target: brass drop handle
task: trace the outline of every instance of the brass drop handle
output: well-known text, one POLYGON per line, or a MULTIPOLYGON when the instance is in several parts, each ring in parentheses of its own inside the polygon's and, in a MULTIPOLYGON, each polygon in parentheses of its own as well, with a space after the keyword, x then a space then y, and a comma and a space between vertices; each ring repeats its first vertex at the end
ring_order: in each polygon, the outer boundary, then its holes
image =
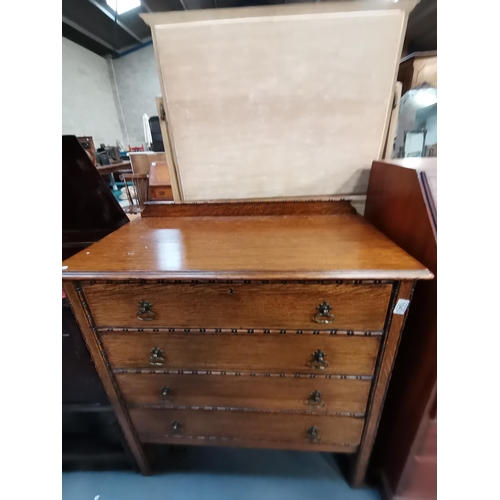
POLYGON ((314 443, 316 444, 321 442, 321 438, 320 437, 318 428, 314 426, 312 426, 307 429, 306 436, 310 443, 314 443))
POLYGON ((326 355, 323 351, 319 350, 316 350, 312 355, 312 360, 306 365, 308 366, 315 369, 319 369, 324 370, 322 369, 328 368, 329 364, 325 359, 326 355))
POLYGON ((317 407, 324 406, 324 402, 322 400, 321 396, 321 392, 320 392, 316 390, 312 392, 311 393, 309 397, 308 403, 310 406, 317 407))
POLYGON ((160 395, 160 399, 161 399, 165 401, 171 401, 173 400, 172 393, 171 389, 169 387, 165 386, 161 388, 160 395))
POLYGON ((151 355, 149 359, 149 363, 152 365, 157 366, 163 365, 165 362, 165 360, 163 356, 163 352, 160 348, 156 347, 153 347, 151 351, 151 355))
POLYGON ((172 430, 176 433, 178 434, 182 430, 182 426, 180 422, 176 421, 172 421, 171 426, 172 430))
POLYGON ((324 301, 324 302, 317 306, 318 313, 314 317, 314 322, 321 324, 328 324, 332 323, 335 319, 334 315, 330 314, 330 310, 333 309, 331 305, 324 301))
POLYGON ((153 308, 153 304, 145 300, 141 300, 139 303, 138 310, 136 316, 139 320, 146 321, 153 321, 156 317, 155 313, 151 310, 153 308))

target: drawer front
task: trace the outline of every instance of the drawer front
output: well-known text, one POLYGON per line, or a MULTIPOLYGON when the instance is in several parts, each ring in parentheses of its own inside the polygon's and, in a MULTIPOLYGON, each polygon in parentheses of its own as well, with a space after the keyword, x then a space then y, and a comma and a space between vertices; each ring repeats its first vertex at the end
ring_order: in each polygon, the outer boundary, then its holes
POLYGON ((154 200, 173 200, 172 188, 169 186, 165 186, 161 187, 150 187, 150 191, 151 199, 154 200))
POLYGON ((360 285, 338 284, 327 285, 305 284, 183 284, 166 283, 162 284, 84 284, 85 295, 97 326, 138 327, 172 327, 294 329, 306 329, 317 330, 328 329, 374 331, 383 331, 392 285, 360 285), (150 312, 141 313, 138 305, 142 300, 152 305, 150 312), (324 303, 332 307, 323 316, 317 308, 324 303))
POLYGON ((139 405, 160 405, 166 407, 190 406, 304 411, 365 413, 371 380, 339 379, 319 377, 311 378, 307 375, 300 377, 231 376, 187 374, 134 374, 124 373, 116 375, 119 387, 127 403, 139 405))
POLYGON ((228 371, 313 373, 349 375, 373 375, 380 339, 377 335, 370 337, 339 335, 255 334, 210 334, 206 333, 134 332, 121 333, 115 332, 101 332, 101 338, 110 362, 114 368, 125 368, 199 370, 228 371), (323 356, 323 363, 318 356, 318 350, 323 356))
POLYGON ((265 440, 276 441, 290 441, 300 443, 332 444, 337 443, 355 445, 359 444, 364 424, 364 419, 360 418, 337 416, 296 415, 269 413, 205 410, 130 409, 130 416, 137 431, 143 440, 148 440, 148 436, 186 436, 223 437, 231 439, 265 440), (308 431, 312 427, 316 428, 316 433, 312 430, 308 431))

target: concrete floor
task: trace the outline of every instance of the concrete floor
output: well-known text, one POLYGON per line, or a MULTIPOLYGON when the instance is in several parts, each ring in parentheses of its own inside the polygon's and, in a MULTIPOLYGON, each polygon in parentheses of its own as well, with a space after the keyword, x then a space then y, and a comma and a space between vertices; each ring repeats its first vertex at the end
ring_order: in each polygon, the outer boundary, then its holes
POLYGON ((189 447, 183 465, 177 470, 148 477, 132 472, 63 472, 62 500, 280 500, 308 500, 312 498, 330 500, 380 500, 378 493, 371 489, 352 490, 344 480, 332 455, 308 452, 220 448, 189 447))

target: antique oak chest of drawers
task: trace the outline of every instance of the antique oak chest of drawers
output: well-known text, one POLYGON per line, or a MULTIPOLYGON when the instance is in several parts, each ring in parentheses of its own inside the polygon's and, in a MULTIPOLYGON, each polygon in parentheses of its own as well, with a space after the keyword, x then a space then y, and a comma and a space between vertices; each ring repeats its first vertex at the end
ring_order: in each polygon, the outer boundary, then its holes
POLYGON ((348 202, 334 201, 199 203, 150 203, 140 217, 63 263, 64 286, 100 376, 143 474, 151 470, 145 449, 148 443, 253 447, 347 453, 353 455, 353 486, 363 482, 399 340, 416 279, 432 279, 432 274, 358 215, 348 202))

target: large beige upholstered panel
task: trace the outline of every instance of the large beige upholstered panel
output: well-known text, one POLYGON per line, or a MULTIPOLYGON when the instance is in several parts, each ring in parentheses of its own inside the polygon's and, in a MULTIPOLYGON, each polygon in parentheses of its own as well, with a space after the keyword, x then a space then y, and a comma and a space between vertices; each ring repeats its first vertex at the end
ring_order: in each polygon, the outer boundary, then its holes
POLYGON ((193 12, 192 19, 166 15, 152 24, 169 134, 169 145, 183 201, 361 194, 366 192, 369 169, 373 160, 381 158, 386 138, 402 41, 406 25, 407 11, 398 9, 325 12, 325 7, 306 4, 301 6, 259 8, 253 16, 235 18, 235 9, 229 9, 231 18, 224 18, 223 10, 214 11, 216 19, 207 18, 207 13, 193 12))

